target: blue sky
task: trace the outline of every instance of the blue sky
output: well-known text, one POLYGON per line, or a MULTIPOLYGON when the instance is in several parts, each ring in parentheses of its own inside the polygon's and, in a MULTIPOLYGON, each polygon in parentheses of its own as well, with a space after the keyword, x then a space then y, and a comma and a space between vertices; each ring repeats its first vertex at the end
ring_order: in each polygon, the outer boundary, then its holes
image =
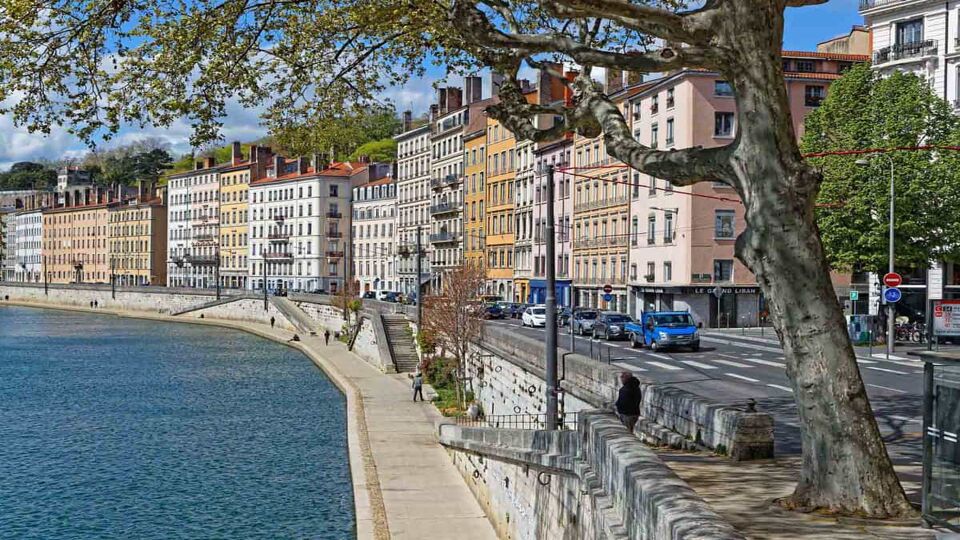
MULTIPOLYGON (((814 50, 818 42, 848 32, 851 26, 863 22, 857 12, 858 0, 832 0, 823 5, 788 9, 783 48, 791 50, 814 50)), ((79 156, 88 151, 84 145, 64 131, 54 128, 52 135, 29 134, 25 128, 15 127, 8 116, 0 115, 0 170, 6 170, 13 162, 35 159, 58 159, 65 156, 79 156)), ((137 128, 123 128, 112 144, 130 142, 147 136, 160 137, 170 142, 173 152, 179 154, 190 151, 188 142, 190 127, 184 122, 178 122, 168 129, 148 128, 144 130, 137 128)), ((238 106, 231 106, 224 122, 223 137, 225 141, 234 140, 250 141, 266 134, 266 130, 258 125, 257 111, 243 109, 238 106)), ((443 75, 438 73, 431 78, 412 81, 403 87, 393 89, 388 93, 399 109, 411 108, 422 111, 430 104, 433 94, 432 83, 434 78, 443 75)))

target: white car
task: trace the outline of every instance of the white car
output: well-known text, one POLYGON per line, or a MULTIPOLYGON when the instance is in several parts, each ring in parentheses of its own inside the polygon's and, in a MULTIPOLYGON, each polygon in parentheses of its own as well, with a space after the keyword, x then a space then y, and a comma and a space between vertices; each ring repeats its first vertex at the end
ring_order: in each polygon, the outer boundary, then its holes
POLYGON ((538 327, 545 327, 546 321, 546 310, 544 306, 534 306, 526 309, 522 314, 521 321, 523 326, 538 327))

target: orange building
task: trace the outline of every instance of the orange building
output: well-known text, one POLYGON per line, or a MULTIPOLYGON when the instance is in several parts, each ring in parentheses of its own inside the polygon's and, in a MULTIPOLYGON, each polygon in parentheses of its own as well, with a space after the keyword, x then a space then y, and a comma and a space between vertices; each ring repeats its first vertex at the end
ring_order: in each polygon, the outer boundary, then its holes
POLYGON ((43 254, 46 262, 45 269, 50 283, 108 283, 110 279, 108 248, 108 202, 112 197, 112 193, 95 188, 85 190, 82 195, 73 200, 68 197, 61 206, 43 210, 43 227, 42 235, 43 254))

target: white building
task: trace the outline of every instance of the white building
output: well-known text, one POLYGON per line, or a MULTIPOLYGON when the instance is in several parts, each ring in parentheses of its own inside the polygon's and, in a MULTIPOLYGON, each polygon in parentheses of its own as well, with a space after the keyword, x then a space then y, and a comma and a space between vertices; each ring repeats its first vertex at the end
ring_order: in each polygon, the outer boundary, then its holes
POLYGON ((16 224, 15 207, 10 207, 0 206, 0 281, 13 281, 15 276, 16 260, 16 224))
MULTIPOLYGON (((421 232, 421 248, 425 255, 429 247, 430 215, 431 141, 431 128, 429 124, 417 128, 409 129, 394 138, 398 143, 397 168, 398 246, 399 255, 397 269, 401 292, 408 295, 416 290, 416 237, 418 226, 421 232)), ((430 257, 422 256, 420 261, 422 283, 430 272, 430 257)), ((406 112, 407 128, 411 117, 406 112)))
POLYGON ((352 219, 352 232, 354 271, 354 277, 359 283, 359 293, 371 291, 400 291, 397 269, 398 258, 397 249, 397 204, 396 183, 393 178, 387 177, 353 188, 352 219))
POLYGON ((462 217, 463 195, 462 177, 464 172, 464 161, 463 144, 464 128, 468 121, 468 108, 460 105, 461 90, 455 88, 441 88, 440 104, 435 109, 436 113, 432 118, 432 128, 431 187, 433 191, 431 196, 430 255, 434 287, 438 290, 441 284, 443 271, 460 266, 463 260, 463 221, 462 217))
POLYGON ((31 282, 38 283, 43 281, 42 237, 43 223, 41 208, 22 211, 17 213, 15 226, 16 234, 15 241, 16 257, 15 282, 31 282))
POLYGON ((168 269, 167 286, 204 288, 213 287, 217 284, 219 256, 219 169, 211 156, 195 163, 195 170, 170 176, 168 183, 169 204, 168 225, 168 269))
POLYGON ((860 13, 864 17, 866 27, 872 31, 872 53, 873 67, 883 73, 898 70, 917 74, 927 79, 935 93, 952 104, 955 109, 960 109, 960 31, 960 3, 928 0, 860 0, 860 13))
MULTIPOLYGON (((351 281, 350 243, 350 207, 351 185, 366 182, 371 174, 384 172, 382 167, 363 163, 334 163, 318 171, 306 157, 289 163, 280 156, 274 156, 274 167, 267 170, 266 177, 250 183, 250 288, 261 291, 265 283, 268 290, 280 289, 335 294, 351 281)), ((314 163, 319 163, 319 157, 315 156, 314 163)))
POLYGON ((515 244, 514 253, 514 286, 519 302, 530 302, 531 290, 530 281, 534 276, 534 268, 533 249, 535 228, 534 223, 535 176, 534 163, 534 153, 535 143, 519 139, 516 146, 517 164, 514 194, 515 198, 514 221, 515 244))

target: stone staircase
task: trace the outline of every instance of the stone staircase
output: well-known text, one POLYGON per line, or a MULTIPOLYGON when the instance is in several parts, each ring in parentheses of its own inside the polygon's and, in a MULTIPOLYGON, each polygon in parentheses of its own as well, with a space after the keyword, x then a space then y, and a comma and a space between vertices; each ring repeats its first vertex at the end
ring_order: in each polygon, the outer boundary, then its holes
POLYGON ((237 301, 249 297, 245 295, 237 295, 235 296, 224 296, 220 299, 207 302, 194 306, 172 313, 173 316, 177 316, 200 310, 206 309, 217 306, 237 301))
POLYGON ((389 348, 394 360, 397 372, 416 372, 419 365, 419 359, 410 326, 405 315, 391 314, 383 314, 382 318, 389 348))
POLYGON ((293 302, 285 297, 270 297, 270 302, 301 332, 307 335, 315 334, 319 326, 317 322, 301 309, 293 302))

